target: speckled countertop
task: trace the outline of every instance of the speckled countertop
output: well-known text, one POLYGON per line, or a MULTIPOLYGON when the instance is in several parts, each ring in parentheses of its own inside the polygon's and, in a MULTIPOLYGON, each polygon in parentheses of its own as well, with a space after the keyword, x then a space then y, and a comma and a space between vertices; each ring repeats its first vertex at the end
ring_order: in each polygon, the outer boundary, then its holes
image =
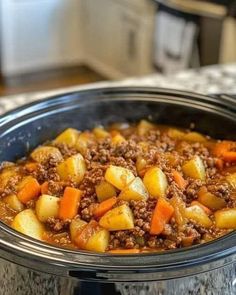
POLYGON ((9 96, 0 98, 0 114, 4 113, 4 112, 23 104, 58 94, 85 89, 97 87, 118 86, 143 86, 162 87, 198 92, 204 94, 214 94, 219 93, 236 94, 236 63, 234 64, 220 65, 205 67, 195 70, 188 70, 177 73, 177 74, 165 76, 160 74, 154 74, 141 77, 135 77, 120 81, 111 82, 109 81, 83 85, 85 86, 76 86, 46 91, 9 96))

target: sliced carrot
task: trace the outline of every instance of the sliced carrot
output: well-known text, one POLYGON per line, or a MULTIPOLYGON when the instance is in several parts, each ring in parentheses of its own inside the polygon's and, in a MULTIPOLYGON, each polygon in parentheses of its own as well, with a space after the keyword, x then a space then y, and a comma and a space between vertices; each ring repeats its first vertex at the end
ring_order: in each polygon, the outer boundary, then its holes
POLYGON ((48 190, 49 186, 47 181, 45 181, 41 186, 41 193, 44 194, 48 194, 48 190))
POLYGON ((98 218, 99 217, 100 217, 106 213, 108 211, 116 204, 117 200, 117 198, 115 197, 111 197, 113 198, 110 198, 102 202, 98 205, 99 206, 95 208, 94 212, 94 216, 98 218))
POLYGON ((150 234, 155 235, 157 235, 161 233, 164 229, 165 224, 169 221, 172 216, 174 212, 174 208, 173 207, 168 201, 163 198, 159 198, 157 202, 156 206, 154 210, 151 222, 150 230, 150 234))
POLYGON ((223 156, 223 160, 227 162, 236 162, 236 152, 234 151, 228 151, 224 153, 223 156))
POLYGON ((66 187, 64 191, 63 197, 60 199, 59 208, 59 218, 64 220, 69 219, 71 219, 75 217, 77 213, 82 192, 78 189, 71 187, 66 187))
POLYGON ((17 195, 18 199, 24 204, 40 195, 41 189, 40 185, 36 179, 30 176, 24 179, 20 185, 20 188, 17 195))
POLYGON ((213 153, 218 157, 224 156, 223 155, 224 153, 230 150, 232 146, 232 142, 228 141, 221 141, 223 142, 216 143, 215 148, 214 146, 213 153))
POLYGON ((75 238, 75 240, 74 240, 77 246, 81 249, 85 249, 88 241, 94 234, 100 230, 101 230, 101 228, 98 223, 94 220, 91 220, 88 224, 83 227, 82 231, 79 231, 79 233, 75 238))
POLYGON ((183 177, 178 171, 174 170, 172 173, 174 180, 181 189, 185 189, 186 185, 187 187, 187 182, 183 177))
POLYGON ((140 253, 140 250, 138 249, 117 249, 113 250, 109 250, 108 253, 117 254, 133 254, 140 253))
POLYGON ((236 162, 236 151, 234 150, 235 148, 235 143, 230 141, 223 141, 221 142, 216 144, 216 145, 213 151, 216 156, 221 158, 226 162, 236 162))
POLYGON ((199 202, 197 201, 192 201, 191 204, 191 206, 197 205, 198 206, 204 210, 207 215, 213 214, 212 213, 212 211, 210 209, 199 202))
POLYGON ((37 171, 38 165, 39 164, 32 162, 27 163, 25 165, 25 169, 29 172, 34 172, 36 169, 37 171))

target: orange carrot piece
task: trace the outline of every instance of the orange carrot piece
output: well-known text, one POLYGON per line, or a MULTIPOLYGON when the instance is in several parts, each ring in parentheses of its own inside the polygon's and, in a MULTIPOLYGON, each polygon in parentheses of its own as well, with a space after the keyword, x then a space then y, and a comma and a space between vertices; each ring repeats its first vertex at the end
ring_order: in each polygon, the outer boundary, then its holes
POLYGON ((29 177, 24 181, 22 186, 18 192, 17 196, 20 201, 24 204, 25 204, 29 201, 39 196, 41 191, 41 189, 40 185, 36 179, 32 177, 29 177))
POLYGON ((25 169, 29 172, 33 172, 38 168, 38 164, 33 162, 30 162, 25 164, 25 169))
POLYGON ((138 249, 117 249, 113 250, 109 250, 108 253, 117 254, 133 254, 140 253, 140 250, 138 249))
POLYGON ((222 157, 225 152, 230 151, 230 150, 232 146, 232 142, 228 141, 221 141, 223 142, 216 143, 215 148, 214 146, 213 153, 218 157, 222 157))
POLYGON ((224 153, 223 154, 223 160, 227 162, 236 162, 236 152, 234 151, 228 151, 224 153))
POLYGON ((117 198, 116 197, 112 197, 110 198, 106 200, 105 200, 98 205, 99 206, 95 208, 94 212, 94 216, 98 218, 99 217, 100 217, 106 213, 108 211, 116 204, 117 200, 117 198))
POLYGON ((218 158, 219 159, 217 159, 215 164, 218 169, 221 170, 223 169, 224 165, 224 164, 223 160, 218 158))
POLYGON ((175 183, 176 182, 180 189, 185 189, 186 185, 187 187, 187 182, 183 177, 178 171, 174 170, 172 173, 175 183))
POLYGON ((157 202, 156 206, 154 210, 151 222, 150 230, 150 234, 154 235, 158 235, 159 234, 163 231, 165 224, 169 221, 172 216, 174 212, 174 208, 173 207, 168 201, 163 198, 159 198, 157 202))
POLYGON ((101 228, 98 223, 94 220, 91 220, 88 224, 84 226, 82 230, 80 230, 78 234, 75 238, 75 240, 74 240, 77 246, 81 249, 85 249, 88 241, 94 234, 100 230, 101 230, 101 228))
POLYGON ((45 181, 41 186, 41 193, 44 194, 48 194, 48 190, 49 186, 47 181, 45 181))
POLYGON ((199 202, 197 201, 192 201, 191 204, 191 206, 197 205, 198 206, 204 210, 207 215, 213 214, 212 213, 212 211, 210 209, 199 202))
POLYGON ((81 196, 82 192, 78 189, 71 187, 66 187, 64 191, 63 197, 60 199, 59 208, 59 218, 64 220, 69 219, 71 219, 75 217, 77 213, 81 196))

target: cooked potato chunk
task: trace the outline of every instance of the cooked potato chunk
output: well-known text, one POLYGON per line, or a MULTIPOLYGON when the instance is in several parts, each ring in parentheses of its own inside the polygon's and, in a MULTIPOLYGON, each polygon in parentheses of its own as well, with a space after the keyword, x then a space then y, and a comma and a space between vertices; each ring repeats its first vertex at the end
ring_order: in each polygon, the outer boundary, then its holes
POLYGON ((197 132, 190 132, 186 134, 185 134, 182 139, 187 141, 194 142, 205 142, 206 140, 206 138, 201 134, 197 132))
POLYGON ((73 242, 75 238, 80 232, 80 230, 81 232, 86 224, 87 226, 87 222, 84 221, 78 218, 77 219, 73 219, 70 224, 70 233, 71 239, 73 242))
POLYGON ((57 166, 57 171, 59 175, 62 180, 72 180, 78 182, 79 184, 82 180, 86 171, 86 167, 84 159, 82 155, 78 153, 78 154, 72 156, 68 158, 57 166))
POLYGON ((195 222, 201 226, 205 227, 206 228, 210 228, 212 224, 212 222, 210 218, 209 218, 205 212, 200 206, 194 205, 189 207, 185 209, 185 215, 187 219, 191 219, 194 223, 195 222))
POLYGON ((79 134, 78 139, 76 145, 77 150, 83 155, 85 155, 86 152, 88 147, 94 142, 94 135, 90 134, 92 133, 86 132, 84 132, 79 134))
POLYGON ((185 175, 195 179, 205 180, 206 174, 204 165, 200 157, 199 156, 195 156, 194 158, 186 162, 182 167, 183 172, 185 175))
POLYGON ((44 231, 44 228, 40 221, 37 218, 35 214, 32 209, 26 209, 17 214, 14 219, 12 223, 12 228, 24 234, 34 238, 42 240, 44 231))
POLYGON ((185 215, 185 210, 186 210, 184 201, 180 197, 176 195, 170 199, 170 204, 173 206, 174 210, 174 215, 176 222, 180 228, 184 226, 187 222, 185 215))
POLYGON ((183 139, 183 138, 185 135, 186 134, 182 131, 178 129, 172 128, 171 127, 168 131, 168 134, 171 138, 179 140, 183 139))
POLYGON ((108 133, 104 128, 100 127, 97 127, 93 129, 93 133, 97 139, 103 139, 107 137, 110 137, 109 131, 108 133))
POLYGON ((2 170, 0 174, 0 189, 4 189, 7 185, 10 179, 18 176, 19 174, 19 168, 14 166, 12 167, 7 167, 2 170))
POLYGON ((63 143, 73 147, 75 146, 78 139, 78 134, 79 134, 77 130, 72 128, 69 128, 65 130, 60 134, 56 137, 55 142, 58 143, 63 143))
POLYGON ((119 196, 120 199, 129 201, 132 200, 137 200, 135 201, 142 200, 146 200, 148 197, 148 193, 142 181, 139 177, 136 177, 133 181, 126 186, 121 192, 119 196))
POLYGON ((139 156, 137 159, 136 164, 136 168, 139 175, 139 176, 143 177, 145 172, 145 169, 147 165, 147 162, 145 158, 139 156))
POLYGON ((86 250, 100 252, 105 252, 106 248, 108 247, 110 234, 109 234, 108 230, 104 229, 102 229, 100 230, 90 237, 85 247, 86 250))
POLYGON ((143 181, 145 186, 147 189, 149 193, 153 198, 164 197, 166 193, 166 190, 168 186, 168 184, 166 176, 163 172, 159 167, 151 167, 153 168, 149 168, 147 172, 145 173, 143 181))
POLYGON ((214 211, 214 210, 218 210, 224 208, 226 205, 226 201, 223 199, 219 197, 218 197, 211 193, 206 191, 205 192, 200 190, 198 194, 198 201, 205 206, 214 211))
POLYGON ((141 120, 137 127, 137 131, 139 136, 143 136, 144 135, 149 131, 153 129, 155 129, 155 125, 145 120, 141 120))
POLYGON ((216 227, 220 228, 229 229, 236 229, 236 208, 232 208, 234 209, 223 209, 216 212, 215 213, 215 217, 216 227))
POLYGON ((236 173, 231 173, 233 174, 230 174, 226 176, 226 180, 230 185, 233 189, 236 189, 236 173))
POLYGON ((116 196, 117 193, 115 187, 111 184, 106 181, 102 181, 102 182, 95 186, 96 194, 99 201, 100 202, 101 202, 112 197, 116 196))
POLYGON ((132 172, 128 169, 122 167, 110 165, 110 167, 106 169, 105 177, 106 181, 110 183, 114 186, 120 190, 124 189, 127 185, 129 183, 133 180, 134 180, 135 177, 132 172))
POLYGON ((112 144, 116 145, 126 141, 126 140, 121 134, 117 134, 113 136, 111 142, 112 140, 112 144))
POLYGON ((132 212, 128 205, 124 204, 109 211, 103 215, 99 221, 99 225, 106 229, 110 231, 125 230, 126 230, 134 228, 134 220, 132 212))
POLYGON ((19 212, 23 210, 24 208, 24 206, 17 197, 16 195, 12 194, 4 198, 4 202, 12 209, 17 212, 19 212))
POLYGON ((41 222, 46 222, 48 218, 53 217, 57 218, 59 209, 59 198, 58 198, 54 196, 44 194, 40 196, 36 203, 35 211, 38 218, 41 222))
POLYGON ((50 146, 41 146, 37 148, 36 148, 30 155, 33 160, 39 163, 46 163, 49 159, 53 157, 53 158, 57 160, 58 162, 63 160, 61 153, 58 148, 50 146))

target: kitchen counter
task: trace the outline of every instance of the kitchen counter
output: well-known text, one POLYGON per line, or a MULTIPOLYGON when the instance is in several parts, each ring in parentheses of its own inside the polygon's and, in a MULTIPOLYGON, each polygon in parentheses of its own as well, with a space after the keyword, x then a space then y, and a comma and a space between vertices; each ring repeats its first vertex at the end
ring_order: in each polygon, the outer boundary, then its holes
POLYGON ((201 68, 196 70, 188 70, 177 73, 177 74, 165 76, 160 74, 154 74, 141 77, 136 77, 114 82, 108 81, 96 83, 57 89, 49 91, 36 92, 34 93, 20 94, 12 96, 2 97, 0 99, 0 115, 7 111, 21 105, 55 95, 73 91, 97 87, 120 86, 143 86, 160 87, 197 92, 204 94, 217 94, 221 93, 228 94, 236 94, 236 62, 235 64, 210 66, 201 68))

